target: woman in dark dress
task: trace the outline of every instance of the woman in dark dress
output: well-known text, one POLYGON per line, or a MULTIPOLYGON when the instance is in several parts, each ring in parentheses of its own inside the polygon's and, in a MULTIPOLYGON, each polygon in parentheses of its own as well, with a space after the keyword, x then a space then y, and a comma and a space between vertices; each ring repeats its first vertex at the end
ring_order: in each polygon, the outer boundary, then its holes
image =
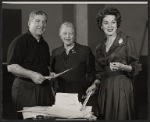
POLYGON ((138 73, 141 69, 141 65, 139 64, 138 63, 138 57, 133 40, 122 32, 117 32, 118 27, 119 28, 121 21, 121 17, 120 12, 116 9, 112 7, 113 8, 106 8, 99 12, 97 16, 97 22, 99 29, 103 30, 106 36, 106 38, 103 42, 103 43, 97 46, 96 49, 96 68, 97 74, 96 76, 97 78, 93 84, 88 88, 87 93, 87 94, 91 91, 94 93, 96 86, 100 85, 99 93, 98 98, 98 102, 99 116, 103 117, 103 119, 108 120, 128 120, 135 119, 134 110, 134 103, 133 84, 133 80, 134 76, 138 74, 138 73))
POLYGON ((58 87, 57 92, 70 93, 78 93, 78 97, 80 102, 83 102, 82 95, 85 94, 87 88, 91 85, 95 78, 95 65, 94 56, 90 48, 91 47, 81 45, 76 42, 75 41, 75 28, 73 24, 69 22, 66 22, 61 25, 59 35, 63 43, 63 44, 61 47, 57 48, 52 51, 52 61, 51 65, 52 69, 55 73, 59 73, 71 68, 73 68, 73 69, 58 77, 57 79, 58 83, 58 87))

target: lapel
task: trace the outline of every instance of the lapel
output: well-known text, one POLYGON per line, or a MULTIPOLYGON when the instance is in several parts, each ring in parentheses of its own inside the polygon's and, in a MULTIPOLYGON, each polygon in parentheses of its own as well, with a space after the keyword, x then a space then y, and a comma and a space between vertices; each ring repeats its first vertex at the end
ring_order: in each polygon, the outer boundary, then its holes
POLYGON ((79 44, 75 42, 75 44, 73 48, 71 49, 72 53, 77 53, 78 52, 80 48, 79 44))
POLYGON ((117 36, 113 43, 108 52, 106 52, 106 47, 105 45, 104 51, 106 55, 108 55, 112 53, 118 46, 122 46, 121 45, 119 42, 121 38, 121 32, 117 33, 117 36))
MULTIPOLYGON (((75 43, 74 47, 70 50, 69 55, 71 54, 75 54, 75 53, 79 52, 80 48, 80 45, 77 43, 75 43)), ((62 53, 66 54, 64 46, 62 45, 59 49, 57 55, 62 54, 62 53)))

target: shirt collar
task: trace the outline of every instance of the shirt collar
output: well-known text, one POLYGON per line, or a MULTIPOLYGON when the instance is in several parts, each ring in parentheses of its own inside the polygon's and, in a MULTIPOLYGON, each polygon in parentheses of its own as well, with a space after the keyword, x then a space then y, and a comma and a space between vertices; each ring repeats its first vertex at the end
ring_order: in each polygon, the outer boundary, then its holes
MULTIPOLYGON (((75 42, 74 47, 70 50, 72 53, 76 53, 78 50, 78 46, 79 44, 75 42)), ((60 53, 64 53, 65 51, 64 45, 62 45, 60 49, 60 53)))
MULTIPOLYGON (((32 42, 37 43, 37 41, 28 29, 28 32, 26 32, 30 35, 32 42)), ((42 36, 41 37, 39 41, 40 43, 44 41, 42 40, 44 40, 42 36)))

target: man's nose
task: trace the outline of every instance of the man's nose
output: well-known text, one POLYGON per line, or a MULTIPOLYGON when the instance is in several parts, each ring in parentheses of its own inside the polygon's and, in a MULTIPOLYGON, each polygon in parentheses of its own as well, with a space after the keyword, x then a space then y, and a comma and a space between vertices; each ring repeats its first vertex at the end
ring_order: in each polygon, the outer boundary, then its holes
POLYGON ((40 27, 41 26, 44 26, 44 23, 43 22, 39 22, 40 27))

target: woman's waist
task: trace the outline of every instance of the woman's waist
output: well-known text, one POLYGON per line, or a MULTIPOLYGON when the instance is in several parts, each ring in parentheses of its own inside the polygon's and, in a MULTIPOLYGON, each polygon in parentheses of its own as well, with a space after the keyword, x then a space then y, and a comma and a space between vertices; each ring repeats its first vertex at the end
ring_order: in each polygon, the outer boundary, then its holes
POLYGON ((110 72, 105 72, 103 76, 103 79, 105 79, 117 76, 122 75, 126 75, 126 73, 122 71, 108 71, 110 72))

